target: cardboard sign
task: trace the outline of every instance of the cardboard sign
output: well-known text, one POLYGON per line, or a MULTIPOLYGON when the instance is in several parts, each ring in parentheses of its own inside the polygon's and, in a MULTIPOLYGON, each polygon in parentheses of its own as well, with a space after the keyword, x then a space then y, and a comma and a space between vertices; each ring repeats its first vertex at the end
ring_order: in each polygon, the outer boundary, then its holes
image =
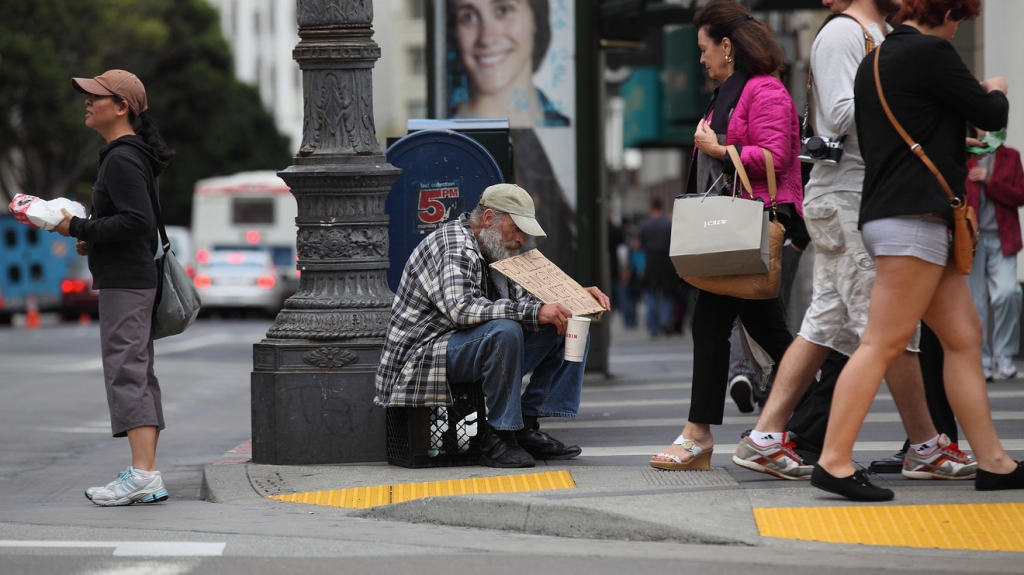
POLYGON ((605 311, 594 297, 579 284, 551 262, 538 250, 534 249, 525 253, 490 264, 490 268, 496 270, 521 286, 545 304, 559 303, 570 309, 574 315, 586 315, 605 311))

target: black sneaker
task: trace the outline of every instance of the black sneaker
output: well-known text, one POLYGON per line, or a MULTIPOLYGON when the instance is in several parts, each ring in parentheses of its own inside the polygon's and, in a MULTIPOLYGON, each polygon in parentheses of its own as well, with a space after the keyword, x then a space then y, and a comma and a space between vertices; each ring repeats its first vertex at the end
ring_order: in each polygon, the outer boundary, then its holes
POLYGON ((536 460, 562 460, 574 458, 581 453, 581 448, 576 445, 568 446, 544 432, 527 427, 515 432, 515 441, 536 460))
POLYGON ((481 455, 478 463, 483 466, 498 468, 526 468, 535 466, 535 459, 517 443, 513 431, 502 431, 489 429, 482 436, 480 442, 481 455))
POLYGON ((890 473, 901 473, 903 468, 903 464, 905 460, 905 453, 901 451, 882 459, 872 461, 868 468, 868 472, 877 474, 890 473))
POLYGON ((1024 462, 1018 462, 1017 468, 1012 472, 1005 474, 999 474, 986 471, 979 468, 976 473, 975 486, 977 491, 988 491, 1014 489, 1019 489, 1024 488, 1024 462))
POLYGON ((894 499, 894 492, 888 489, 877 487, 868 480, 867 475, 863 470, 857 470, 853 475, 842 478, 837 478, 828 473, 822 466, 816 465, 811 475, 811 485, 828 492, 833 493, 854 501, 872 502, 877 501, 888 501, 894 499))
POLYGON ((737 406, 740 412, 745 414, 754 412, 756 402, 754 395, 754 387, 749 378, 744 375, 736 375, 729 383, 729 394, 737 406))

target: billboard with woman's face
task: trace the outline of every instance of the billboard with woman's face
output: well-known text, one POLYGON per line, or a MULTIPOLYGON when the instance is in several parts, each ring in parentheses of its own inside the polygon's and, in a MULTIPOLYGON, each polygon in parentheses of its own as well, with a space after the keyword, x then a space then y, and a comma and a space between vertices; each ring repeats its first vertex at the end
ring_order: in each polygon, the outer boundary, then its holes
POLYGON ((573 0, 446 0, 446 19, 445 95, 447 115, 452 118, 508 118, 513 133, 515 181, 534 196, 539 221, 549 235, 537 245, 545 255, 563 269, 572 274, 576 232, 576 145, 574 125, 575 105, 575 38, 573 0))

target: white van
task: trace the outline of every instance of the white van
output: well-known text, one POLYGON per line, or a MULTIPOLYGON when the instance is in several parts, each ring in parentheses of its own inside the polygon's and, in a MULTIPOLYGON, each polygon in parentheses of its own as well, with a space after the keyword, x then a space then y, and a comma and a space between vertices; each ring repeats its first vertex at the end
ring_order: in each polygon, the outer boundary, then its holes
POLYGON ((298 284, 298 272, 296 266, 296 230, 297 204, 289 188, 275 171, 254 171, 201 180, 196 183, 193 197, 192 230, 195 258, 198 263, 205 263, 213 250, 264 250, 270 253, 284 280, 293 293, 298 284))

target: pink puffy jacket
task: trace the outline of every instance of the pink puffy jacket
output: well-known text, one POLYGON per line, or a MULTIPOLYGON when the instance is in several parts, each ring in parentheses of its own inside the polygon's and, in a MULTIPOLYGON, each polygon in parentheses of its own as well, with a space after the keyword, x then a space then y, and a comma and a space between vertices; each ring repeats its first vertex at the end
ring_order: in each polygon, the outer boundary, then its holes
POLYGON ((741 145, 741 160, 751 181, 751 185, 755 197, 763 198, 766 206, 770 204, 766 174, 764 153, 758 148, 766 148, 772 154, 777 180, 777 204, 792 203, 801 217, 803 193, 800 162, 797 158, 800 148, 800 120, 792 99, 785 87, 778 79, 767 75, 755 75, 748 80, 729 121, 725 144, 741 145))

